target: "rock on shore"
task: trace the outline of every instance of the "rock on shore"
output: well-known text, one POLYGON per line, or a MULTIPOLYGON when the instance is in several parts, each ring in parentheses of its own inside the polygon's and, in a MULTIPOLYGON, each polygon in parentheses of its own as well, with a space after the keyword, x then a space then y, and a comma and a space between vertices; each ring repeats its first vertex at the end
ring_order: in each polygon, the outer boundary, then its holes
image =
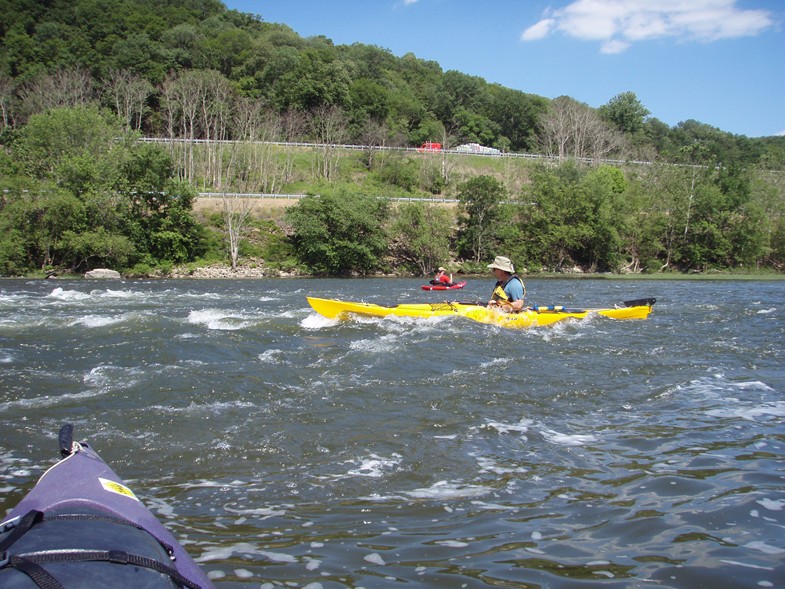
POLYGON ((85 273, 83 278, 90 279, 111 279, 118 280, 123 278, 120 273, 114 270, 108 269, 95 269, 85 273))
POLYGON ((174 268, 168 277, 175 278, 212 279, 231 279, 296 276, 296 274, 283 272, 271 269, 258 264, 246 265, 240 265, 236 270, 232 270, 231 265, 221 264, 215 264, 196 268, 190 267, 180 267, 174 268))

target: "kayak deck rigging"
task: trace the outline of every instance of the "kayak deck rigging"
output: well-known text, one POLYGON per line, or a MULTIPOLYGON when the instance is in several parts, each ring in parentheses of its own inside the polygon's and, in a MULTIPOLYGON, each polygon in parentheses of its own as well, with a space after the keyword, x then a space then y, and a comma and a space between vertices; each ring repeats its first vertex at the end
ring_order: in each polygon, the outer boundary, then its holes
POLYGON ((646 319, 651 312, 656 299, 648 298, 625 301, 623 305, 605 308, 569 308, 557 305, 541 306, 535 305, 516 313, 508 313, 489 308, 479 302, 462 302, 404 303, 388 306, 371 303, 307 297, 308 303, 318 313, 330 319, 346 319, 353 315, 376 317, 394 316, 401 317, 426 318, 449 316, 461 316, 483 323, 515 328, 522 328, 549 325, 567 319, 582 319, 594 314, 619 320, 636 319, 646 319))
POLYGON ((0 524, 0 586, 57 589, 65 587, 113 587, 214 589, 214 584, 172 535, 87 443, 73 441, 71 424, 65 424, 59 435, 61 460, 46 471, 35 486, 0 524))

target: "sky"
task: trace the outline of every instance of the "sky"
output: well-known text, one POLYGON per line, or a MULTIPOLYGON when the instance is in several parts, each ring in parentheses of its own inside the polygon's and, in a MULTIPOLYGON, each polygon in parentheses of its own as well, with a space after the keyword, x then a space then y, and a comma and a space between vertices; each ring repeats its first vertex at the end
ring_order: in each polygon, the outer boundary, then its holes
POLYGON ((785 1, 773 0, 222 0, 228 8, 260 16, 266 22, 286 24, 302 37, 325 36, 338 45, 359 43, 381 47, 399 57, 411 52, 420 59, 437 62, 443 71, 454 70, 520 91, 550 98, 567 95, 596 109, 621 93, 632 92, 651 115, 670 126, 692 119, 730 133, 752 137, 785 135, 785 1))

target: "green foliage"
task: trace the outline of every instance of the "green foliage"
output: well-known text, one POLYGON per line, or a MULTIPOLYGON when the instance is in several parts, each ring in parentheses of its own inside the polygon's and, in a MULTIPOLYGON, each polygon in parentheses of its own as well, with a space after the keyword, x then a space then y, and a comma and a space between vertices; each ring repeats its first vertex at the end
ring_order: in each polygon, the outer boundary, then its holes
POLYGON ((395 156, 386 158, 381 166, 375 171, 375 175, 381 183, 398 187, 408 192, 412 192, 415 188, 417 184, 417 168, 414 162, 407 157, 399 157, 395 156))
POLYGON ((602 206, 603 194, 590 182, 586 185, 581 185, 581 173, 575 166, 567 165, 553 171, 543 166, 537 168, 533 174, 531 187, 526 199, 532 204, 522 208, 520 226, 524 241, 524 258, 529 264, 536 260, 551 271, 561 271, 575 264, 592 264, 592 254, 599 255, 592 249, 591 240, 594 234, 595 209, 602 206))
POLYGON ((132 142, 118 119, 94 108, 56 109, 34 116, 10 146, 22 171, 10 181, 5 206, 0 209, 0 227, 6 227, 2 258, 4 272, 17 273, 34 268, 53 267, 79 272, 103 265, 120 269, 138 263, 183 263, 194 259, 203 252, 203 230, 193 219, 191 212, 195 191, 187 184, 173 180, 174 168, 170 158, 160 147, 132 142))
POLYGON ((487 257, 496 247, 498 243, 498 232, 502 214, 501 202, 507 196, 504 187, 498 180, 490 176, 477 176, 463 183, 459 188, 459 227, 458 244, 459 250, 462 254, 478 262, 487 257))
POLYGON ((638 135, 643 131, 646 117, 650 114, 650 111, 644 107, 633 92, 624 92, 613 97, 607 104, 600 107, 599 112, 603 118, 614 125, 621 131, 630 135, 638 135))
POLYGON ((125 134, 119 119, 104 111, 92 107, 82 108, 55 109, 31 117, 12 147, 14 155, 27 173, 34 178, 76 183, 80 192, 87 189, 80 184, 80 178, 88 182, 95 179, 105 185, 113 179, 111 162, 117 163, 111 152, 121 145, 116 140, 125 134), (100 163, 107 163, 105 169, 97 169, 100 163))
MULTIPOLYGON (((136 142, 125 126, 139 126, 145 134, 187 137, 192 129, 197 139, 255 137, 409 147, 436 140, 448 146, 470 141, 511 151, 539 153, 550 101, 455 71, 443 72, 438 63, 368 45, 336 46, 323 35, 304 39, 288 27, 227 9, 219 0, 127 0, 50 0, 6 3, 0 23, 0 96, 5 124, 0 137, 0 225, 0 272, 14 274, 36 269, 81 270, 93 265, 165 266, 221 256, 222 236, 194 222, 191 211, 197 186, 259 183, 294 192, 314 187, 313 175, 323 178, 321 221, 298 220, 303 231, 290 242, 280 231, 268 241, 244 242, 245 250, 290 264, 294 253, 322 273, 365 273, 381 267, 386 243, 375 228, 386 218, 370 195, 435 194, 460 197, 459 231, 450 233, 461 257, 478 264, 501 252, 532 268, 655 271, 771 266, 785 269, 785 186, 778 171, 785 169, 785 137, 751 138, 733 135, 691 119, 671 127, 653 117, 632 92, 623 92, 598 109, 580 110, 618 129, 624 140, 608 148, 619 159, 641 155, 660 163, 644 168, 585 167, 566 161, 532 169, 507 158, 459 164, 439 153, 413 157, 365 150, 362 169, 358 159, 326 150, 317 159, 306 149, 288 149, 269 159, 263 150, 251 150, 242 165, 215 145, 162 148, 136 142), (164 98, 173 78, 181 84, 179 102, 164 98), (350 182, 362 187, 365 197, 334 189, 350 182), (145 91, 136 97, 129 79, 135 79, 145 91), (351 234, 351 224, 366 228, 362 235, 351 234), (321 223, 330 228, 322 234, 314 229, 321 223), (119 117, 98 107, 111 105, 119 117), (353 209, 361 201, 364 215, 353 209), (185 121, 193 108, 192 125, 185 121)), ((404 209, 433 241, 432 225, 440 222, 404 209)))
POLYGON ((316 273, 334 275, 369 274, 380 266, 381 258, 387 247, 384 231, 384 224, 388 216, 389 204, 381 199, 351 193, 346 190, 341 190, 336 193, 305 197, 296 205, 287 210, 286 218, 292 225, 294 232, 292 241, 297 258, 316 273))
POLYGON ((62 235, 62 240, 58 245, 58 252, 64 266, 71 269, 85 271, 98 267, 125 268, 136 253, 134 246, 128 238, 122 235, 112 234, 102 227, 98 227, 94 230, 77 232, 67 231, 62 235))
POLYGON ((401 259, 406 266, 413 270, 417 270, 421 275, 428 275, 435 268, 446 263, 450 259, 449 251, 451 228, 451 220, 447 210, 421 202, 401 203, 397 208, 390 232, 390 239, 396 254, 396 258, 401 259))

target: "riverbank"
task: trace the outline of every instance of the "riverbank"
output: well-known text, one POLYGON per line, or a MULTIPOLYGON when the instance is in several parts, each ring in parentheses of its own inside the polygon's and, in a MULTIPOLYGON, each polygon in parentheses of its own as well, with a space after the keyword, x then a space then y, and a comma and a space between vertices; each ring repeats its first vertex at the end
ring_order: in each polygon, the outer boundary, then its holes
MULTIPOLYGON (((262 260, 250 260, 234 269, 228 264, 217 263, 196 267, 192 265, 177 266, 170 271, 144 276, 121 275, 121 279, 250 279, 273 278, 314 278, 315 276, 295 271, 286 271, 267 267, 262 260)), ((594 280, 723 280, 750 281, 785 281, 785 274, 769 273, 739 273, 717 272, 693 273, 624 274, 602 273, 563 273, 544 272, 520 274, 522 278, 551 279, 594 280)), ((30 274, 22 277, 0 277, 1 278, 47 279, 74 279, 89 278, 81 274, 30 274)), ((488 279, 490 274, 459 273, 455 276, 464 279, 488 279)), ((412 275, 387 274, 379 273, 370 277, 385 278, 417 277, 412 275)))

